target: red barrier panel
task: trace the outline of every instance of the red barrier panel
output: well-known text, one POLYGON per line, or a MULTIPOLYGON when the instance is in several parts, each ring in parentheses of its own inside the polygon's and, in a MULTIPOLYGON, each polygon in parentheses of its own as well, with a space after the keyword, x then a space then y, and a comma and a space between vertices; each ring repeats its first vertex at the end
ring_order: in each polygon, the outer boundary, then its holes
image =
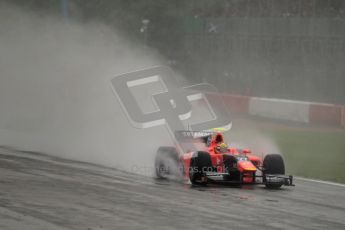
POLYGON ((343 107, 329 104, 311 104, 309 108, 309 122, 312 123, 325 124, 336 125, 340 125, 342 121, 342 108, 343 107))
POLYGON ((341 126, 345 127, 345 107, 344 105, 341 109, 341 126))
POLYGON ((249 101, 250 97, 246 96, 232 95, 223 95, 223 98, 226 105, 231 113, 238 114, 248 114, 249 106, 249 101))
POLYGON ((248 114, 249 106, 249 101, 250 97, 246 96, 235 95, 227 94, 216 94, 212 92, 213 93, 208 93, 209 98, 210 97, 221 96, 224 101, 224 103, 228 110, 233 114, 248 114))

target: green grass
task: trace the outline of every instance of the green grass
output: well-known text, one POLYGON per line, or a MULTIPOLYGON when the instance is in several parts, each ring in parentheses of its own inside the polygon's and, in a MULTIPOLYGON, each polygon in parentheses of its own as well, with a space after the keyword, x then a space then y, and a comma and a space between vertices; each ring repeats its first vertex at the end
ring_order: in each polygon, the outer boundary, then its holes
POLYGON ((316 179, 345 183, 345 129, 329 128, 318 128, 291 126, 284 124, 273 123, 265 121, 264 122, 252 121, 244 122, 240 120, 240 124, 229 132, 240 134, 241 138, 247 137, 252 138, 253 136, 253 130, 255 130, 255 135, 262 135, 273 141, 279 148, 284 157, 286 169, 286 172, 293 175, 316 179))
POLYGON ((270 135, 276 140, 276 142, 283 154, 285 159, 288 172, 297 175, 309 178, 313 178, 333 181, 345 183, 345 132, 324 132, 287 130, 274 130, 267 134, 270 135))

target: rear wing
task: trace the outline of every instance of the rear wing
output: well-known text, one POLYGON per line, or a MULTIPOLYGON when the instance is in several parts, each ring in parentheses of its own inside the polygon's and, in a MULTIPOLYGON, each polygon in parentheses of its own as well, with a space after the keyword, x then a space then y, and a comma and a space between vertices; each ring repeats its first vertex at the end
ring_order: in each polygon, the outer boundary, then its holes
POLYGON ((193 143, 200 142, 206 144, 209 139, 213 134, 213 132, 205 131, 176 131, 175 133, 175 137, 177 141, 177 142, 182 143, 188 143, 186 142, 193 143))

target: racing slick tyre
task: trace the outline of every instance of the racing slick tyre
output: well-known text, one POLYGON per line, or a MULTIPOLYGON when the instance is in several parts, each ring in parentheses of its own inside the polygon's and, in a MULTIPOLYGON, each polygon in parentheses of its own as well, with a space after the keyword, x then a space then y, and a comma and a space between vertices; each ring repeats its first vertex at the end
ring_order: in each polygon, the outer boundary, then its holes
POLYGON ((163 146, 158 148, 155 160, 155 168, 156 176, 159 178, 163 179, 167 179, 173 176, 175 176, 179 175, 179 157, 176 148, 172 147, 163 146))
POLYGON ((199 151, 199 152, 194 153, 193 157, 191 159, 189 171, 189 176, 190 180, 193 185, 206 185, 207 181, 206 172, 212 170, 212 163, 211 158, 208 152, 199 151))
MULTIPOLYGON (((270 174, 277 174, 281 175, 285 174, 285 168, 284 161, 281 155, 277 154, 268 154, 270 155, 266 155, 263 162, 263 170, 264 182, 265 180, 265 175, 270 174)), ((280 183, 275 184, 273 183, 268 183, 266 182, 265 184, 267 188, 273 189, 277 189, 281 187, 284 184, 280 183)))

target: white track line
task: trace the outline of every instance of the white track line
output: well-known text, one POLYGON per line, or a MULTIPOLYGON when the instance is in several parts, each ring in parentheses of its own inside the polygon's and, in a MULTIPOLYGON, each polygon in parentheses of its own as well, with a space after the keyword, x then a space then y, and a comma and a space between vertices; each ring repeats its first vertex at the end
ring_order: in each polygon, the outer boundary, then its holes
POLYGON ((342 187, 345 187, 345 184, 344 184, 333 182, 318 180, 305 178, 301 177, 294 177, 294 179, 300 180, 304 181, 317 183, 336 186, 342 187))

